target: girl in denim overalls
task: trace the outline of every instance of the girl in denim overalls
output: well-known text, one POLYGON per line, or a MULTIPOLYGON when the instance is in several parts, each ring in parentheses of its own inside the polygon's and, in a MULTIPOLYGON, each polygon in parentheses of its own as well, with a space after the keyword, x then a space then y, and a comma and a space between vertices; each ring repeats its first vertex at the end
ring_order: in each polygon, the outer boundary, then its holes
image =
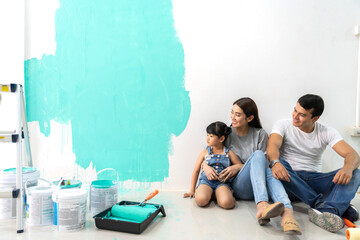
POLYGON ((218 180, 208 180, 203 171, 201 174, 198 186, 195 188, 201 168, 201 164, 205 163, 214 168, 218 176, 220 175, 223 170, 230 166, 230 164, 234 165, 241 164, 241 162, 233 152, 227 148, 225 148, 223 144, 227 137, 231 132, 231 128, 222 122, 214 122, 209 125, 206 130, 207 132, 207 143, 208 147, 201 152, 196 162, 195 168, 192 175, 190 192, 184 194, 184 197, 195 197, 195 201, 199 207, 205 206, 209 203, 214 192, 219 206, 225 209, 230 209, 234 207, 235 203, 235 199, 233 196, 232 190, 228 181, 224 181, 218 177, 218 180))

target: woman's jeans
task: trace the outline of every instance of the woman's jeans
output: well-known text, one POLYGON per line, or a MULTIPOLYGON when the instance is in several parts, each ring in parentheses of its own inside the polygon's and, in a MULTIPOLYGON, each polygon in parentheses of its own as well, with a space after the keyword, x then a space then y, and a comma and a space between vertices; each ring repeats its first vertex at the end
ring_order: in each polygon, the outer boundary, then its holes
POLYGON ((247 200, 255 200, 256 205, 257 204, 262 201, 269 202, 269 195, 274 202, 282 202, 286 208, 292 209, 291 203, 285 190, 281 182, 273 177, 271 169, 267 167, 267 160, 263 152, 258 150, 251 155, 235 178, 233 179, 231 184, 234 192, 234 196, 238 199, 247 200))
POLYGON ((360 173, 359 169, 353 170, 353 176, 348 184, 336 184, 332 182, 335 175, 340 169, 327 173, 301 171, 294 171, 286 160, 280 158, 280 161, 287 170, 290 175, 290 182, 282 181, 284 187, 291 197, 291 198, 295 197, 308 205, 312 208, 314 208, 322 212, 329 212, 341 216, 350 205, 350 201, 354 198, 360 184, 360 173))

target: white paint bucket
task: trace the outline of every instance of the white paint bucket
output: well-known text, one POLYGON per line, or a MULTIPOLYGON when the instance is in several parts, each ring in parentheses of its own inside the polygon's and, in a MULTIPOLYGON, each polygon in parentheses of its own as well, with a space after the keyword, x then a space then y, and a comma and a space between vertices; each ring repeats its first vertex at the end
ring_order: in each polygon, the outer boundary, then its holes
POLYGON ((54 208, 53 204, 52 197, 53 192, 57 189, 55 185, 45 179, 39 178, 39 180, 43 181, 49 184, 49 186, 39 186, 27 187, 27 184, 25 184, 25 190, 27 198, 26 205, 26 222, 30 225, 40 225, 38 226, 47 225, 51 225, 53 222, 54 208))
POLYGON ((93 216, 111 207, 117 203, 118 199, 118 186, 119 178, 118 174, 116 170, 111 168, 107 168, 100 171, 95 175, 98 175, 105 171, 113 171, 115 172, 117 176, 117 180, 116 181, 110 180, 98 180, 92 181, 91 185, 90 186, 90 212, 93 216))
MULTIPOLYGON (((0 219, 10 219, 16 217, 16 199, 12 198, 0 198, 0 219)), ((16 168, 12 168, 8 169, 0 169, 0 188, 16 188, 16 168)), ((40 176, 40 172, 35 168, 23 167, 23 187, 27 181, 29 186, 35 186, 40 176)), ((25 203, 24 205, 24 218, 25 216, 25 203)), ((25 199, 24 203, 27 201, 25 199)), ((25 193, 24 196, 25 198, 25 193)))
POLYGON ((54 202, 54 226, 55 224, 58 231, 67 232, 82 230, 85 226, 86 220, 87 191, 82 189, 77 189, 66 189, 57 191, 52 194, 52 198, 54 202))

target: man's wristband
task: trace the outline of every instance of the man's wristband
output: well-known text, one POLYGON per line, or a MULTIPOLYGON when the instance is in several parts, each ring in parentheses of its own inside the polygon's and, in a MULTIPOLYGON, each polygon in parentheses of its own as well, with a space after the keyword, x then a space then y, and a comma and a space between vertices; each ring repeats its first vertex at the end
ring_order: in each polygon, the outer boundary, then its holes
POLYGON ((280 162, 280 160, 274 160, 270 162, 269 167, 270 168, 272 168, 275 164, 280 162))

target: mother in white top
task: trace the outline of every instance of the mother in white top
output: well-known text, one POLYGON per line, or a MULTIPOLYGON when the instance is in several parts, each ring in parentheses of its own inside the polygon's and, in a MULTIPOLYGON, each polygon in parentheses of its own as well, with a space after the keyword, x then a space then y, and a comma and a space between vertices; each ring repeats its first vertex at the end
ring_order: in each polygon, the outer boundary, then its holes
POLYGON ((343 228, 344 224, 342 217, 347 218, 352 221, 357 221, 359 217, 357 210, 350 203, 359 187, 360 183, 360 172, 358 169, 360 162, 359 154, 349 145, 344 141, 338 131, 317 122, 321 115, 324 109, 324 104, 323 99, 318 95, 308 94, 301 97, 296 104, 291 119, 280 120, 275 123, 271 133, 267 150, 267 155, 273 166, 272 171, 275 177, 281 180, 286 190, 291 197, 293 196, 310 206, 308 213, 309 220, 322 228, 331 232, 335 232, 343 228), (321 173, 322 154, 328 145, 345 160, 342 168, 331 172, 325 173, 321 173))
POLYGON ((233 178, 231 183, 235 198, 245 200, 254 200, 257 205, 257 218, 260 225, 266 225, 270 220, 270 218, 282 215, 282 223, 283 229, 286 234, 302 234, 299 225, 294 218, 293 211, 290 201, 280 181, 274 178, 272 172, 267 166, 267 160, 264 153, 266 149, 268 141, 268 135, 261 125, 256 104, 251 98, 246 97, 237 100, 233 104, 231 112, 232 130, 225 143, 237 156, 243 164, 233 165, 225 169, 218 175, 214 169, 203 163, 203 169, 206 175, 209 180, 216 180, 225 181, 233 178), (270 196, 275 203, 269 204, 270 196))

